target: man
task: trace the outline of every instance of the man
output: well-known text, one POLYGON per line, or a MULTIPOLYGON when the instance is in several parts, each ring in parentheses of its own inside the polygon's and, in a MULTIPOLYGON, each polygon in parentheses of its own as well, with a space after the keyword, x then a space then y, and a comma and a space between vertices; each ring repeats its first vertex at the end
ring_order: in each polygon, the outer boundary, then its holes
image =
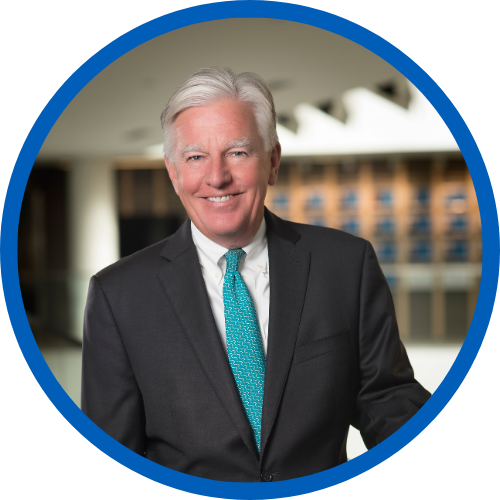
POLYGON ((164 466, 193 475, 225 481, 260 481, 285 480, 318 472, 346 462, 346 439, 350 424, 360 429, 367 447, 373 447, 401 427, 426 401, 430 395, 417 383, 399 337, 391 296, 370 243, 337 230, 285 222, 263 208, 267 187, 276 183, 281 152, 276 132, 276 118, 272 97, 262 78, 250 73, 235 75, 229 70, 206 68, 196 72, 178 87, 162 112, 166 169, 190 219, 173 236, 122 260, 98 273, 91 279, 84 328, 82 409, 96 424, 125 446, 164 466))

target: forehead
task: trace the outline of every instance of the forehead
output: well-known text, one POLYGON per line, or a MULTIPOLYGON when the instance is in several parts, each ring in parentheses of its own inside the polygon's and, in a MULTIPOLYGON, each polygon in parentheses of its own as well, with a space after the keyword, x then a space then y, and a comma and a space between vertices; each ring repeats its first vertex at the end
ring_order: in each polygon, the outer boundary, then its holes
POLYGON ((232 100, 222 100, 203 106, 191 107, 181 112, 174 123, 176 142, 178 146, 185 146, 194 141, 196 143, 220 139, 227 140, 237 140, 245 138, 254 139, 258 134, 253 109, 249 103, 232 100))

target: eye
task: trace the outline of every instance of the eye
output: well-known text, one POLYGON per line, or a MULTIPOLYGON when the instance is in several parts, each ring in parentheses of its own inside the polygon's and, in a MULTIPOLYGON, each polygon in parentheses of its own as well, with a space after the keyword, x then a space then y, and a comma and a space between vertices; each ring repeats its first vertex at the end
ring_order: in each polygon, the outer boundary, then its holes
POLYGON ((246 155, 246 152, 244 151, 234 151, 229 154, 235 157, 242 157, 246 155))
POLYGON ((196 161, 194 162, 201 160, 202 158, 202 156, 200 155, 194 155, 189 157, 188 157, 187 161, 196 161))

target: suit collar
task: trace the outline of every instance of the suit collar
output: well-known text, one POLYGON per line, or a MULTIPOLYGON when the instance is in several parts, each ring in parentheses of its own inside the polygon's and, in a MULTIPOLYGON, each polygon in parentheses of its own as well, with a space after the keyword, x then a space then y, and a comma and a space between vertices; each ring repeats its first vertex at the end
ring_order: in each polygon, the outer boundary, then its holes
POLYGON ((268 229, 267 233, 274 233, 279 237, 293 244, 295 244, 301 237, 300 233, 295 230, 292 225, 281 219, 271 212, 265 207, 264 215, 268 229))
POLYGON ((188 249, 193 243, 191 231, 191 222, 189 217, 174 234, 168 238, 166 243, 159 254, 170 261, 172 261, 188 249))

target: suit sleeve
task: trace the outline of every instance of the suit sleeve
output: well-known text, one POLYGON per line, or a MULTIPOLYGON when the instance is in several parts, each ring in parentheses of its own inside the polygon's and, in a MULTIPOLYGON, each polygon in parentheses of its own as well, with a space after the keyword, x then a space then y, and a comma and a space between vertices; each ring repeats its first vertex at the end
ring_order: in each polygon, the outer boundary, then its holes
POLYGON ((416 380, 405 349, 400 340, 394 307, 390 290, 377 260, 372 246, 367 242, 364 257, 360 289, 359 358, 360 382, 353 425, 360 430, 363 439, 368 450, 395 432, 415 414, 425 403, 431 395, 416 380))
POLYGON ((90 283, 84 318, 84 329, 82 363, 82 410, 91 420, 112 437, 127 447, 142 455, 145 449, 145 421, 142 397, 110 306, 97 277, 93 276, 90 283))

